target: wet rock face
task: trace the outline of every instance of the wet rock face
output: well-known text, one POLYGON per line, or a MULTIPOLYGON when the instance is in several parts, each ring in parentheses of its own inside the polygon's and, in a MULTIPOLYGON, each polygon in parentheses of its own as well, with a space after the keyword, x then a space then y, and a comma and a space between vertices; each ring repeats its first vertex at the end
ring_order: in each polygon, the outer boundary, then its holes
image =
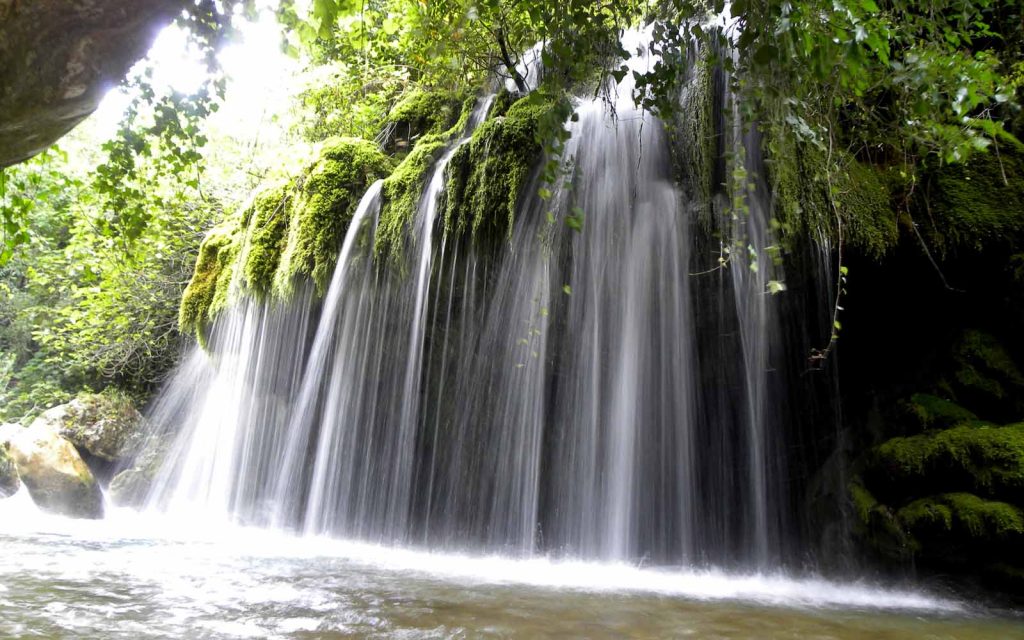
POLYGON ((136 0, 130 3, 119 0, 0 0, 0 164, 0 168, 17 163, 43 150, 66 133, 94 110, 105 93, 123 79, 131 66, 145 55, 158 31, 170 22, 185 4, 182 0, 136 0))
POLYGON ((28 428, 5 429, 0 435, 0 446, 7 449, 21 479, 27 487, 34 502, 41 508, 47 511, 71 517, 96 519, 104 517, 103 499, 99 484, 72 444, 50 425, 38 421, 28 428))
POLYGON ((147 497, 160 470, 161 465, 171 444, 169 438, 155 435, 148 438, 141 446, 132 466, 118 473, 112 480, 108 488, 108 493, 112 502, 118 506, 140 509, 145 506, 147 497))

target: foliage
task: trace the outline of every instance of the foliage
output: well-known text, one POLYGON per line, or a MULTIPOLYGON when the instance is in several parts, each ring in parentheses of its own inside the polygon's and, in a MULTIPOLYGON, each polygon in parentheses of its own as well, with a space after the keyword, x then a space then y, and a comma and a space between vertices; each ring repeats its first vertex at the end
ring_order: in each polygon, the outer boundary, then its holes
POLYGON ((0 168, 0 264, 0 268, 11 260, 17 248, 31 240, 28 224, 30 216, 38 206, 60 206, 60 201, 69 197, 80 185, 74 178, 66 175, 59 170, 60 162, 67 162, 67 155, 56 146, 26 162, 7 168, 0 168))
POLYGON ((32 198, 28 230, 34 242, 22 247, 0 271, 0 363, 6 364, 6 375, 0 375, 0 418, 20 419, 69 399, 83 389, 98 390, 114 384, 142 399, 175 362, 183 340, 176 330, 176 300, 186 284, 197 243, 217 208, 198 201, 186 185, 154 181, 150 186, 149 209, 150 221, 134 242, 102 233, 109 218, 101 204, 103 196, 92 189, 90 158, 50 153, 45 172, 21 165, 7 171, 36 171, 33 186, 46 197, 32 198))
POLYGON ((687 0, 668 0, 659 9, 667 24, 655 30, 656 48, 666 59, 654 71, 638 76, 638 93, 645 103, 657 109, 671 108, 669 90, 682 77, 676 68, 693 36, 714 46, 723 35, 731 41, 735 54, 723 54, 721 62, 732 75, 735 90, 743 95, 750 122, 755 116, 767 121, 787 123, 795 135, 831 153, 837 149, 844 132, 853 152, 873 157, 906 158, 912 168, 916 158, 933 155, 945 163, 963 161, 975 151, 996 144, 1019 145, 1000 120, 1000 110, 1009 107, 1021 80, 1012 73, 1013 49, 1009 44, 1021 30, 1019 14, 991 0, 964 3, 957 0, 864 0, 848 3, 814 0, 795 2, 731 2, 729 9, 735 21, 724 25, 713 17, 725 10, 725 2, 716 0, 713 6, 687 0))

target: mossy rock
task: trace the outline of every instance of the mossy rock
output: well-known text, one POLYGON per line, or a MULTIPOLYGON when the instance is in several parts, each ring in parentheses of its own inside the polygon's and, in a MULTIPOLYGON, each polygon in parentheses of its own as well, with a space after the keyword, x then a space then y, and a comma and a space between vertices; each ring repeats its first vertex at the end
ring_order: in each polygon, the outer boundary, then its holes
POLYGON ((1024 413, 1024 376, 1013 359, 1002 345, 993 335, 977 330, 966 330, 957 341, 953 349, 953 373, 942 385, 960 400, 975 406, 981 415, 1006 416, 1018 416, 1024 413))
POLYGON ((950 400, 933 395, 920 393, 913 395, 903 406, 905 413, 921 428, 926 430, 950 428, 965 423, 975 423, 979 422, 978 418, 974 413, 950 400))
POLYGON ((994 151, 973 154, 966 163, 942 166, 933 170, 926 177, 922 198, 926 198, 919 208, 928 211, 930 219, 917 221, 939 252, 955 251, 960 248, 978 250, 994 243, 1018 243, 1024 228, 1024 153, 1002 148, 998 153, 994 151))
POLYGON ((272 296, 287 300, 298 277, 311 279, 319 296, 325 293, 343 240, 360 199, 371 184, 391 172, 392 163, 374 143, 353 138, 333 138, 325 142, 316 160, 295 179, 282 180, 265 187, 240 212, 211 231, 201 245, 192 279, 184 293, 179 313, 180 331, 194 334, 204 346, 210 324, 236 296, 245 296, 262 299, 272 296))
POLYGON ((970 493, 958 492, 919 499, 901 508, 897 513, 897 517, 910 534, 919 541, 937 538, 947 538, 950 544, 974 544, 981 545, 1017 541, 1024 543, 1024 513, 1020 508, 1004 502, 987 500, 970 493))
POLYGON ((236 221, 230 220, 208 232, 200 247, 192 278, 184 291, 179 311, 179 331, 196 335, 201 344, 205 344, 205 338, 208 326, 227 305, 240 243, 236 221))
POLYGON ((129 397, 111 389, 99 394, 83 393, 68 403, 53 407, 37 417, 31 426, 45 426, 56 430, 76 447, 80 453, 108 462, 115 462, 133 455, 142 437, 143 418, 129 397))
POLYGON ((270 294, 285 247, 289 225, 290 205, 293 198, 294 183, 290 181, 282 181, 264 189, 257 194, 252 203, 244 212, 239 224, 247 230, 243 241, 244 255, 242 275, 249 292, 259 299, 270 294))
POLYGON ((16 464, 19 476, 27 488, 34 502, 44 510, 69 517, 94 519, 103 517, 104 510, 102 493, 99 484, 70 441, 64 438, 53 425, 37 420, 30 427, 4 430, 0 435, 0 446, 7 448, 10 457, 16 464))
POLYGON ((1019 506, 1006 502, 986 499, 967 492, 942 493, 913 500, 896 509, 881 503, 856 479, 849 487, 855 520, 854 531, 860 540, 876 553, 889 560, 902 561, 914 559, 930 565, 994 577, 1002 581, 1009 575, 1024 568, 1024 512, 1019 506))
POLYGON ((902 558, 911 556, 914 551, 913 542, 908 537, 892 509, 880 503, 868 489, 857 479, 850 483, 847 488, 854 514, 854 530, 862 540, 866 541, 872 549, 890 558, 902 558))
POLYGON ((465 92, 454 92, 442 90, 430 90, 417 87, 405 93, 392 108, 387 117, 387 122, 397 127, 399 135, 406 135, 410 140, 429 134, 439 134, 453 127, 460 118, 462 108, 468 96, 465 92))
POLYGON ((892 204, 891 181, 887 170, 858 160, 851 155, 843 152, 836 155, 843 170, 829 176, 824 172, 829 163, 825 152, 811 143, 801 142, 786 128, 777 126, 768 130, 765 144, 769 178, 773 193, 773 221, 784 243, 791 247, 809 238, 821 243, 836 245, 841 240, 845 246, 854 248, 870 258, 880 259, 893 250, 899 240, 898 217, 892 204))
POLYGON ((382 205, 375 237, 374 250, 376 256, 391 265, 404 270, 405 249, 409 238, 409 232, 425 187, 435 165, 452 143, 465 129, 476 103, 476 98, 469 98, 463 103, 461 116, 457 122, 445 132, 424 135, 413 149, 384 181, 382 185, 382 205))
POLYGON ((864 475, 868 487, 885 502, 898 505, 907 498, 948 492, 967 491, 992 499, 1019 500, 1024 490, 1024 423, 995 427, 980 423, 970 423, 950 429, 908 437, 893 438, 873 449, 866 457, 864 475))
POLYGON ((114 504, 124 507, 141 508, 145 506, 146 501, 172 443, 174 439, 166 434, 161 435, 151 435, 142 445, 131 466, 123 470, 113 477, 108 488, 109 495, 114 504))
POLYGON ((285 226, 288 235, 282 240, 283 248, 279 251, 280 263, 274 279, 277 292, 284 298, 289 297, 296 277, 311 278, 319 296, 325 293, 346 233, 361 198, 372 183, 387 176, 393 169, 392 161, 373 143, 353 138, 334 138, 326 141, 318 159, 306 172, 296 195, 290 219, 285 226))
POLYGON ((542 122, 556 112, 559 102, 539 101, 530 96, 513 103, 504 114, 484 122, 474 133, 470 141, 456 150, 448 165, 444 209, 445 232, 456 236, 469 235, 478 241, 484 238, 494 240, 507 238, 511 232, 519 202, 529 179, 544 154, 541 138, 542 122))
MULTIPOLYGON (((9 450, 10 446, 9 442, 5 441, 0 436, 0 498, 6 498, 16 493, 20 487, 21 483, 16 464, 12 458, 9 450)), ((13 424, 12 427, 20 429, 21 427, 13 424)))

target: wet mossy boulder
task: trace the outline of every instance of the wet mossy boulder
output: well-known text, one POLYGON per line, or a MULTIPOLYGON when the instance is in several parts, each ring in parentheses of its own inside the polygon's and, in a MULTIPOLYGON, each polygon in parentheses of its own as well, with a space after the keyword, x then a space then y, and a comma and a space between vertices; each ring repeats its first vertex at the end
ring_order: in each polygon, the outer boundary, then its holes
MULTIPOLYGON (((967 545, 982 545, 1013 546, 1024 545, 1024 512, 1018 507, 1005 502, 988 500, 969 493, 960 492, 937 495, 917 500, 899 509, 896 515, 918 546, 917 551, 937 555, 958 552, 960 547, 967 545), (927 541, 928 547, 922 547, 920 541, 927 541)), ((1014 554, 1018 558, 1024 557, 1024 547, 1014 554)))
POLYGON ((101 394, 81 394, 70 402, 49 409, 35 419, 31 426, 42 427, 55 430, 74 445, 82 455, 89 456, 107 462, 116 462, 132 456, 142 436, 143 418, 127 395, 106 391, 101 394))
POLYGON ((1024 375, 1001 342, 989 333, 972 329, 963 332, 953 345, 951 373, 939 384, 947 393, 963 403, 976 408, 978 414, 1000 420, 1009 420, 1024 414, 1024 375))
POLYGON ((231 220, 210 231, 204 239, 200 247, 193 275, 183 294, 179 310, 179 329, 184 333, 195 335, 204 344, 208 326, 228 304, 235 263, 240 243, 235 225, 231 220))
POLYGON ((924 430, 949 428, 965 423, 976 423, 980 420, 974 413, 950 400, 930 394, 919 393, 914 395, 902 405, 904 412, 918 428, 924 430))
POLYGON ((108 493, 111 500, 115 505, 126 507, 139 508, 143 507, 169 448, 171 439, 166 435, 152 435, 141 446, 130 467, 123 470, 113 477, 108 487, 108 493))
POLYGON ((374 252, 377 257, 399 269, 404 269, 404 259, 409 230, 415 217, 421 197, 434 168, 451 144, 464 132, 477 101, 477 97, 468 97, 463 104, 460 118, 454 125, 441 133, 430 133, 421 137, 412 150, 382 183, 382 204, 374 242, 374 252))
POLYGON ((249 292, 259 299, 267 296, 271 291, 287 240, 294 186, 291 180, 282 180, 265 188, 255 196, 251 205, 244 210, 238 226, 246 230, 243 243, 244 249, 241 274, 249 292))
POLYGON ((829 165, 826 152, 809 142, 800 141, 785 127, 777 126, 767 131, 765 152, 769 180, 773 194, 773 223, 785 245, 791 247, 810 238, 833 246, 839 243, 875 260, 880 260, 895 248, 899 240, 898 214, 893 205, 893 177, 892 170, 861 161, 846 153, 839 153, 833 163, 838 169, 831 174, 825 170, 829 165))
POLYGON ((883 443, 868 453, 864 473, 868 485, 879 498, 888 501, 910 496, 917 496, 961 490, 969 490, 977 494, 999 499, 1018 500, 1024 498, 1024 423, 998 427, 982 423, 968 423, 954 428, 907 437, 894 438, 883 443))
POLYGON ((61 436, 58 428, 48 422, 38 421, 26 428, 5 429, 0 435, 0 447, 6 447, 17 468, 18 475, 27 488, 34 502, 43 510, 70 517, 92 519, 102 518, 104 513, 103 498, 99 484, 71 442, 61 436))
POLYGON ((405 93, 392 108, 387 117, 387 125, 393 132, 390 142, 395 150, 399 150, 424 135, 441 133, 453 127, 461 117, 463 105, 469 96, 464 92, 454 92, 442 90, 429 90, 417 87, 405 93))

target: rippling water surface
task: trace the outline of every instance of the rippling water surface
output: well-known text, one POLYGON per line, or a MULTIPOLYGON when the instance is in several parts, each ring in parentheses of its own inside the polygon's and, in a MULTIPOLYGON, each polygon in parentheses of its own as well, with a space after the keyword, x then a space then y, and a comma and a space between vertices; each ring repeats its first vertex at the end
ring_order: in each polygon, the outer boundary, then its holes
POLYGON ((889 590, 866 584, 789 579, 777 576, 661 571, 624 566, 436 554, 339 541, 299 539, 266 532, 219 526, 206 522, 186 524, 121 513, 98 523, 39 517, 19 496, 0 510, 0 638, 42 637, 47 638, 474 638, 479 637, 576 638, 1024 638, 1024 621, 1009 614, 993 614, 959 601, 911 591, 889 590))

